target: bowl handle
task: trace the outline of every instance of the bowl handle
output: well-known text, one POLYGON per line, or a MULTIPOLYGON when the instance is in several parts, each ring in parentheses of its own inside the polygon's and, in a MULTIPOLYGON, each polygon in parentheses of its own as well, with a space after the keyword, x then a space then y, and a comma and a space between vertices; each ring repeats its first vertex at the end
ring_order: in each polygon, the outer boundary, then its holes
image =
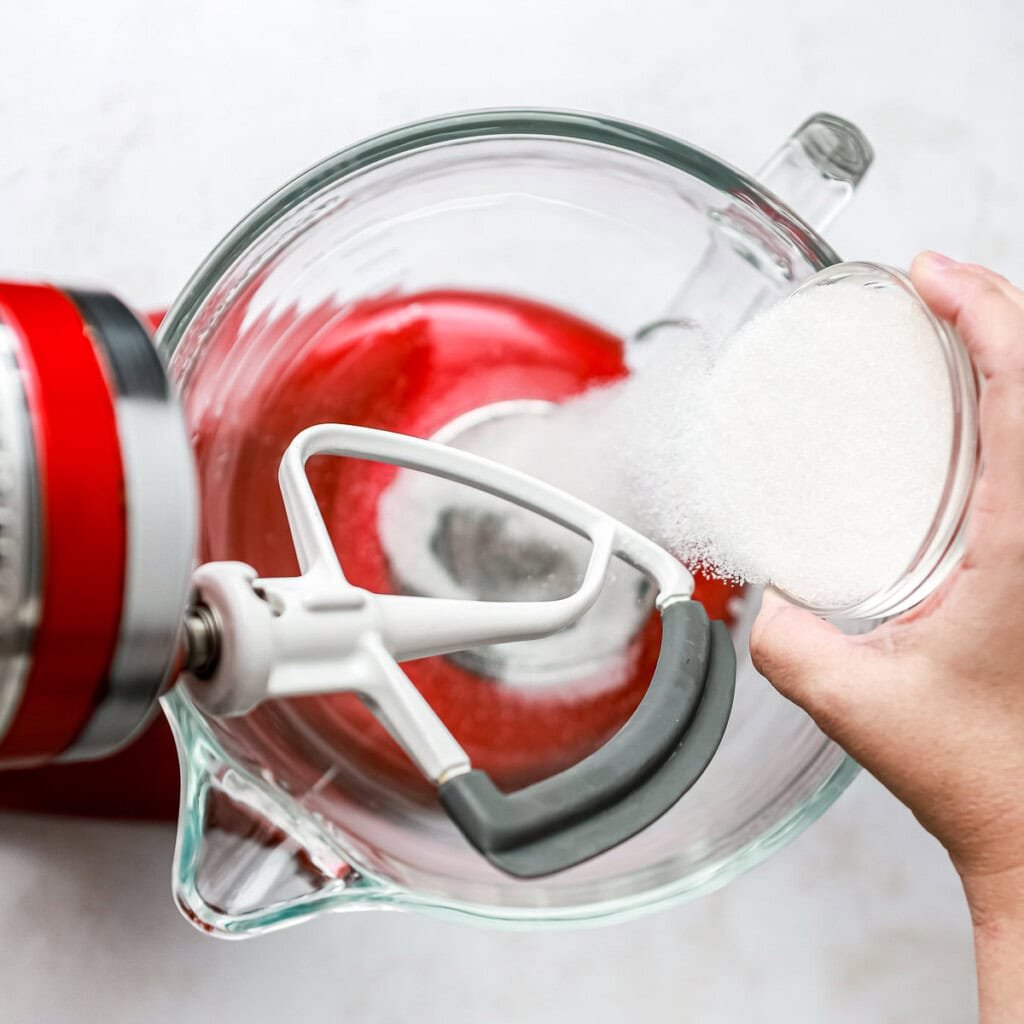
MULTIPOLYGON (((754 176, 760 184, 801 218, 805 227, 787 217, 785 210, 773 209, 761 193, 750 190, 736 198, 743 200, 709 210, 709 242, 704 254, 657 319, 643 325, 634 334, 634 340, 643 343, 666 332, 700 332, 714 338, 727 338, 777 294, 779 283, 788 288, 802 275, 789 254, 793 241, 820 266, 838 260, 816 237, 847 204, 872 163, 874 151, 861 131, 850 122, 833 114, 818 113, 805 120, 754 176)), ((634 365, 643 360, 646 345, 633 346, 631 358, 634 365)))
POLYGON ((873 149, 862 132, 849 121, 830 113, 817 113, 808 118, 785 142, 755 175, 758 181, 790 207, 810 226, 819 232, 827 228, 849 201, 873 161, 873 149))

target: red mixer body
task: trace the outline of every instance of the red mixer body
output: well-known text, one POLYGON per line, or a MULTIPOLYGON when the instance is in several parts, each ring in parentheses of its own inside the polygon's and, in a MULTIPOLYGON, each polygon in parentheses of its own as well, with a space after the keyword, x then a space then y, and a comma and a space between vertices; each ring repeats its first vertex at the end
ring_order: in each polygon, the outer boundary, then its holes
MULTIPOLYGON (((427 437, 460 414, 487 403, 523 398, 558 401, 625 376, 622 341, 595 326, 540 303, 494 295, 438 291, 366 301, 343 312, 325 305, 304 314, 286 313, 270 326, 281 334, 279 366, 264 364, 248 398, 258 406, 265 390, 260 433, 239 427, 238 437, 229 437, 235 469, 231 477, 246 495, 229 493, 207 448, 215 440, 205 432, 202 411, 209 399, 200 379, 185 397, 185 414, 193 430, 203 500, 232 501, 264 511, 260 520, 231 518, 200 529, 200 557, 229 557, 249 562, 264 575, 287 575, 296 569, 273 468, 292 436, 309 424, 334 420, 427 437), (293 355, 301 342, 303 358, 293 355)), ((567 692, 521 691, 476 676, 446 657, 407 664, 407 672, 474 761, 508 786, 522 785, 556 771, 601 745, 626 719, 642 698, 659 650, 659 625, 655 615, 631 642, 627 671, 611 685, 588 686, 586 679, 567 692)), ((169 731, 161 718, 125 749, 100 761, 0 771, 0 807, 116 817, 172 818, 177 810, 179 772, 169 731)), ((334 460, 322 466, 311 465, 311 478, 335 538, 361 537, 359 545, 340 546, 341 564, 354 584, 386 593, 396 586, 376 529, 377 505, 395 470, 378 464, 334 460)), ((327 724, 341 747, 387 777, 416 785, 419 776, 374 717, 353 697, 306 698, 307 712, 327 724)), ((699 578, 695 594, 713 618, 727 619, 733 586, 699 578)), ((215 443, 226 443, 222 427, 215 443)), ((113 598, 118 577, 111 572, 113 598)))
POLYGON ((83 314, 63 292, 47 287, 0 285, 0 307, 16 337, 17 358, 38 456, 36 485, 40 498, 46 553, 38 572, 41 610, 35 628, 34 653, 19 703, 0 741, 0 762, 45 761, 66 751, 87 719, 90 706, 97 700, 111 662, 120 622, 126 555, 124 478, 109 368, 83 314), (47 344, 30 343, 46 333, 47 344))
MULTIPOLYGON (((126 555, 125 490, 116 421, 116 397, 109 368, 81 311, 58 288, 0 284, 0 318, 19 332, 19 367, 29 383, 34 427, 42 437, 44 497, 47 503, 44 616, 36 636, 36 655, 18 714, 0 746, 0 809, 62 814, 171 820, 177 814, 179 770, 170 729, 162 716, 155 717, 139 738, 111 756, 65 764, 55 763, 85 726, 92 709, 102 698, 122 611, 126 555), (45 344, 29 345, 30 338, 46 338, 45 344), (24 761, 39 767, 8 767, 24 761)), ((155 330, 163 314, 147 316, 144 326, 155 330)))
POLYGON ((55 764, 34 768, 0 770, 0 809, 4 810, 114 819, 173 821, 178 815, 180 772, 173 739, 167 721, 159 716, 140 737, 122 750, 104 758, 67 764, 55 764))

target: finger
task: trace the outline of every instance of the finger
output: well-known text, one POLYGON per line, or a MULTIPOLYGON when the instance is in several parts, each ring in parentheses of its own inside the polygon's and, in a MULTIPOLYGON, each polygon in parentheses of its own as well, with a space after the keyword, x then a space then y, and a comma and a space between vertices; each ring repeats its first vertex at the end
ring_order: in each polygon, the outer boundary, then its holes
POLYGON ((955 324, 975 364, 985 377, 980 406, 980 427, 983 474, 974 503, 979 517, 972 534, 979 544, 994 551, 1007 545, 1024 546, 1024 409, 1024 295, 998 275, 983 268, 953 263, 926 253, 913 262, 912 281, 933 312, 955 324))
POLYGON ((960 263, 959 266, 963 272, 974 275, 983 279, 1005 293, 1008 297, 1024 311, 1024 294, 1005 276, 983 265, 970 263, 960 263))
POLYGON ((980 430, 982 471, 972 500, 969 530, 969 546, 974 555, 987 555, 998 562, 1018 561, 1024 554, 1024 390, 993 381, 983 388, 980 406, 980 430))
POLYGON ((918 292, 935 314, 956 326, 974 362, 987 379, 1009 376, 1019 382, 1024 373, 1024 295, 1004 278, 983 267, 957 263, 937 254, 925 253, 915 259, 911 269, 911 279, 918 292))
POLYGON ((837 723, 844 717, 850 699, 844 683, 850 660, 862 655, 837 628, 807 611, 792 605, 771 589, 765 591, 760 610, 751 632, 750 650, 754 666, 786 697, 808 712, 825 731, 833 735, 837 723), (843 672, 844 680, 838 680, 837 672, 843 672))

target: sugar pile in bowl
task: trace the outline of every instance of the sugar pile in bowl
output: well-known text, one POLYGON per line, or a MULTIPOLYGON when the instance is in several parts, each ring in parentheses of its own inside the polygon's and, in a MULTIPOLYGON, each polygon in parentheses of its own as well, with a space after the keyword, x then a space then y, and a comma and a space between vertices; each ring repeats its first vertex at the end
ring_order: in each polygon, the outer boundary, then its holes
POLYGON ((558 416, 577 445, 600 443, 606 472, 619 480, 619 508, 610 508, 692 565, 724 578, 776 586, 809 605, 823 609, 847 608, 896 581, 913 562, 939 506, 948 471, 953 425, 952 394, 944 354, 926 314, 912 297, 898 288, 871 288, 850 280, 800 291, 761 314, 717 348, 672 338, 652 342, 633 377, 607 391, 587 396, 558 416))

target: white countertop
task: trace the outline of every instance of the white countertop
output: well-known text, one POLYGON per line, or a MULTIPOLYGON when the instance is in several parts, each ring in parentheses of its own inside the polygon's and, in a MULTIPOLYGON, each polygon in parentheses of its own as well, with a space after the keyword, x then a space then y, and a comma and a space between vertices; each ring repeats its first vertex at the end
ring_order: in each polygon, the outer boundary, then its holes
MULTIPOLYGON (((812 2, 703 4, 532 0, 499 4, 454 0, 295 0, 291 3, 57 1, 5 9, 0 30, 0 273, 109 285, 142 308, 168 302, 210 246, 254 203, 294 172, 356 138, 421 116, 468 107, 529 104, 590 109, 660 126, 752 171, 807 114, 823 108, 851 118, 868 133, 878 157, 861 194, 829 236, 843 256, 906 264, 918 248, 935 247, 1024 279, 1024 8, 1012 0, 863 2, 855 10, 812 2)), ((6 1024, 161 1024, 174 1021, 445 1022, 680 1020, 700 1022, 962 1022, 974 1013, 969 926, 953 874, 941 850, 877 784, 864 777, 809 833, 765 865, 710 898, 628 924, 581 932, 505 933, 404 914, 371 913, 328 918, 249 943, 221 943, 202 937, 181 920, 168 895, 172 832, 164 828, 0 817, 0 1019, 6 1024)))

